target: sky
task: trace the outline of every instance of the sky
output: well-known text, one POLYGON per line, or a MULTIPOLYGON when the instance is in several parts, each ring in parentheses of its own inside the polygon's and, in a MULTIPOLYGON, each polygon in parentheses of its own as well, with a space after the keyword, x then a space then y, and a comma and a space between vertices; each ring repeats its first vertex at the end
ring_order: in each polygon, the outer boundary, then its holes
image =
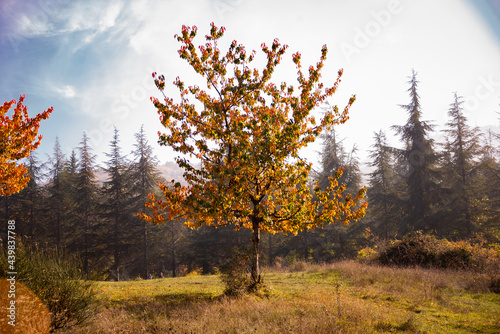
MULTIPOLYGON (((327 44, 329 52, 322 75, 323 82, 333 84, 339 69, 343 67, 344 73, 338 91, 328 102, 343 109, 352 94, 358 98, 351 109, 348 122, 335 128, 348 150, 357 145, 359 159, 367 163, 374 132, 384 130, 393 145, 399 145, 398 139, 391 129, 391 125, 404 125, 408 114, 398 105, 409 104, 408 81, 413 69, 417 72, 423 119, 435 123, 437 139, 448 118, 448 110, 455 92, 464 98, 464 111, 471 125, 498 130, 500 106, 500 0, 359 0, 351 1, 195 0, 189 1, 119 0, 113 1, 91 0, 0 0, 0 102, 9 101, 25 94, 30 116, 54 106, 50 119, 43 121, 39 132, 44 136, 37 155, 43 160, 52 153, 56 136, 60 141, 63 152, 67 156, 78 146, 85 131, 99 163, 105 161, 114 127, 118 128, 123 154, 129 154, 135 141, 134 136, 143 125, 155 153, 161 162, 172 161, 177 154, 170 149, 157 144, 157 132, 163 130, 150 96, 160 97, 150 73, 164 74, 169 84, 178 76, 188 84, 198 80, 191 67, 177 55, 179 44, 174 38, 183 25, 198 27, 197 43, 202 44, 212 22, 227 29, 223 41, 228 44, 235 39, 249 50, 257 50, 257 60, 262 59, 261 43, 271 44, 275 37, 290 47, 273 78, 274 82, 296 83, 296 72, 291 59, 293 53, 301 51, 303 67, 307 67, 319 61, 321 46, 327 44)), ((321 143, 317 142, 303 150, 302 156, 316 164, 321 143)), ((176 88, 167 84, 166 95, 178 97, 176 88)))

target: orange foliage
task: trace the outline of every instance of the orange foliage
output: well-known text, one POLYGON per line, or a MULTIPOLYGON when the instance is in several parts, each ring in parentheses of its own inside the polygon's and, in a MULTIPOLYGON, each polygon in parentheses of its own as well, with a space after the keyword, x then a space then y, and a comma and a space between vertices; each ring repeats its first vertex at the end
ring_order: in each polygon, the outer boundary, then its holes
POLYGON ((343 195, 346 186, 337 184, 342 170, 332 177, 328 189, 322 191, 317 184, 311 192, 309 185, 309 175, 312 165, 299 158, 299 150, 315 140, 321 132, 347 120, 349 108, 356 99, 353 95, 341 113, 336 106, 325 113, 318 122, 310 113, 336 91, 343 71, 338 71, 338 77, 331 87, 325 87, 319 80, 327 52, 326 46, 322 47, 320 61, 308 69, 308 75, 303 74, 300 53, 293 54, 292 59, 298 70, 298 89, 285 83, 277 85, 268 81, 288 47, 275 39, 270 47, 262 43, 261 47, 268 61, 262 71, 248 67, 255 57, 255 50, 249 55, 243 46, 233 41, 225 55, 221 54, 216 42, 223 36, 224 28, 218 28, 212 23, 206 44, 197 47, 192 43, 198 29, 183 26, 181 35, 176 37, 182 45, 178 52, 196 72, 206 79, 207 90, 194 86, 187 86, 177 77, 174 83, 180 91, 180 102, 176 103, 173 98, 165 96, 165 77, 152 73, 156 84, 164 97, 163 101, 153 97, 151 99, 158 111, 162 123, 169 132, 160 135, 160 143, 201 162, 201 168, 197 167, 186 158, 176 158, 177 163, 185 170, 186 187, 176 183, 160 185, 166 199, 160 200, 150 195, 151 202, 146 205, 153 211, 152 215, 142 214, 140 218, 157 223, 182 217, 190 227, 205 225, 223 226, 230 223, 237 229, 242 227, 272 233, 297 233, 304 229, 310 229, 336 222, 348 223, 364 215, 367 204, 361 203, 366 191, 365 187, 353 195, 343 195), (196 105, 190 101, 191 96, 198 101, 196 105))
POLYGON ((0 195, 7 196, 14 194, 25 188, 31 177, 27 174, 27 168, 24 167, 22 163, 18 165, 17 161, 27 157, 39 146, 42 136, 37 134, 40 125, 40 121, 48 118, 53 109, 52 107, 40 114, 37 114, 34 118, 29 118, 27 108, 23 103, 25 96, 21 95, 11 118, 7 114, 12 106, 16 104, 15 99, 9 102, 5 102, 0 108, 0 195))

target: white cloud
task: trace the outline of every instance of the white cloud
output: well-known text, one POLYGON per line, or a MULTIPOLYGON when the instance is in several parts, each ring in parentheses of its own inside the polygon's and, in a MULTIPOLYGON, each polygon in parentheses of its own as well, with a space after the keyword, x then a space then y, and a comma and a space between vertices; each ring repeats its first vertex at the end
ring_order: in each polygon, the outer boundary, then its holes
POLYGON ((53 25, 45 15, 30 15, 22 14, 18 19, 17 24, 18 22, 18 33, 26 37, 33 37, 37 36, 50 35, 53 29, 53 25))
POLYGON ((72 98, 76 96, 76 95, 75 91, 73 87, 69 85, 67 85, 61 88, 55 88, 55 91, 59 94, 66 98, 72 98))
POLYGON ((173 35, 178 32, 183 23, 182 20, 187 18, 191 9, 193 8, 184 6, 178 1, 175 1, 161 4, 157 4, 147 0, 135 2, 130 9, 130 17, 141 23, 140 27, 135 31, 131 32, 129 40, 130 45, 139 55, 154 52, 162 53, 166 44, 171 44, 174 42, 173 35), (152 6, 155 10, 151 11, 152 6))
POLYGON ((116 22, 116 20, 120 13, 122 9, 122 5, 121 3, 117 3, 108 7, 105 11, 104 15, 100 18, 99 25, 99 31, 104 31, 114 26, 116 22))
POLYGON ((92 1, 87 2, 70 2, 66 5, 60 4, 56 4, 48 7, 46 4, 34 2, 24 8, 22 12, 12 13, 16 22, 16 32, 26 37, 49 36, 68 34, 83 31, 90 31, 94 33, 101 33, 106 31, 115 26, 116 21, 122 10, 123 6, 122 2, 116 2, 110 5, 105 5, 92 1))

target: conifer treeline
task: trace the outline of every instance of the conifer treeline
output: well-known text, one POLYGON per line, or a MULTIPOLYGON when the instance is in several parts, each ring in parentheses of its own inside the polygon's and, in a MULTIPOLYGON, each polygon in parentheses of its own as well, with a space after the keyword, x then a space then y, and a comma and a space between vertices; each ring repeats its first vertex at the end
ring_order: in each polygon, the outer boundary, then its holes
POLYGON ((437 144, 432 138, 433 127, 428 121, 422 121, 418 82, 414 71, 409 82, 410 104, 401 106, 408 114, 407 124, 393 126, 405 147, 401 149, 392 148, 388 145, 386 137, 382 131, 375 134, 371 155, 373 172, 369 175, 370 185, 369 191, 370 213, 366 217, 375 232, 385 238, 400 237, 412 231, 421 231, 452 239, 472 238, 480 234, 492 243, 500 241, 499 197, 500 183, 500 166, 496 155, 498 151, 494 146, 493 139, 498 139, 498 135, 490 133, 484 134, 480 132, 479 128, 470 126, 464 113, 462 98, 455 92, 448 111, 449 119, 443 132, 445 141, 437 144))
MULTIPOLYGON (((26 162, 31 178, 29 186, 17 195, 1 198, 1 216, 5 225, 8 219, 16 219, 17 232, 40 247, 63 248, 80 255, 84 277, 96 279, 125 279, 152 274, 176 275, 193 270, 205 273, 214 272, 230 258, 235 248, 246 247, 251 236, 250 231, 234 232, 231 227, 190 230, 180 222, 173 221, 157 226, 138 219, 137 213, 144 212, 149 193, 158 193, 157 183, 162 178, 157 168, 158 162, 142 128, 135 135, 136 143, 129 159, 122 153, 117 129, 110 144, 104 169, 106 179, 101 183, 97 182, 95 157, 84 134, 79 146, 68 158, 64 156, 57 140, 52 155, 42 164, 33 153, 26 162)), ((368 177, 368 210, 365 218, 348 226, 337 224, 320 229, 300 233, 296 236, 268 235, 263 238, 263 256, 268 262, 301 260, 328 261, 341 257, 355 256, 357 252, 375 239, 399 238, 412 231, 421 231, 452 239, 472 238, 478 235, 490 242, 500 242, 500 163, 494 143, 499 137, 492 133, 485 134, 468 125, 463 108, 463 99, 456 94, 451 102, 444 142, 438 143, 432 139, 433 126, 422 119, 417 79, 414 72, 409 81, 410 104, 401 106, 408 115, 407 124, 393 126, 404 148, 391 147, 383 130, 375 132, 370 158, 371 171, 368 177)), ((351 194, 362 187, 362 175, 355 147, 348 151, 332 131, 322 135, 323 146, 315 176, 322 187, 327 186, 329 177, 341 167, 345 170, 341 180, 351 194)))
POLYGON ((40 163, 35 154, 31 155, 26 162, 31 178, 27 188, 13 196, 2 198, 3 206, 2 219, 15 219, 17 233, 23 236, 25 241, 36 243, 41 247, 54 248, 63 248, 69 251, 78 253, 82 261, 82 270, 84 277, 101 279, 109 277, 117 279, 140 275, 145 276, 153 269, 153 264, 165 260, 165 255, 155 254, 155 259, 147 254, 154 248, 151 244, 159 234, 166 234, 166 230, 147 225, 137 217, 137 213, 144 209, 144 204, 148 199, 148 194, 156 191, 157 182, 161 180, 160 174, 157 170, 157 162, 142 127, 135 135, 136 140, 130 161, 124 156, 119 145, 119 134, 116 128, 104 168, 106 180, 100 184, 96 178, 97 165, 85 132, 78 148, 72 152, 68 160, 62 152, 57 138, 53 152, 46 163, 40 163), (154 231, 154 235, 148 235, 149 230, 154 231))

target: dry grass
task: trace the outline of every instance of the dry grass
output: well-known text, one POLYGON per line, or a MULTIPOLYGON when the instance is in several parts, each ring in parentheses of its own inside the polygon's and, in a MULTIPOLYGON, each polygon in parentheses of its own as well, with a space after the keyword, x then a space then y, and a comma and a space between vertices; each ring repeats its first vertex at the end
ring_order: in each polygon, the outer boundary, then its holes
POLYGON ((235 299, 220 297, 223 288, 217 276, 201 276, 134 282, 102 283, 95 284, 104 307, 90 323, 71 333, 380 333, 395 332, 418 333, 497 333, 500 326, 500 295, 487 292, 487 277, 471 273, 417 269, 400 269, 366 265, 350 261, 326 265, 297 264, 294 268, 275 270, 269 269, 263 277, 270 291, 266 296, 247 296, 235 299))

